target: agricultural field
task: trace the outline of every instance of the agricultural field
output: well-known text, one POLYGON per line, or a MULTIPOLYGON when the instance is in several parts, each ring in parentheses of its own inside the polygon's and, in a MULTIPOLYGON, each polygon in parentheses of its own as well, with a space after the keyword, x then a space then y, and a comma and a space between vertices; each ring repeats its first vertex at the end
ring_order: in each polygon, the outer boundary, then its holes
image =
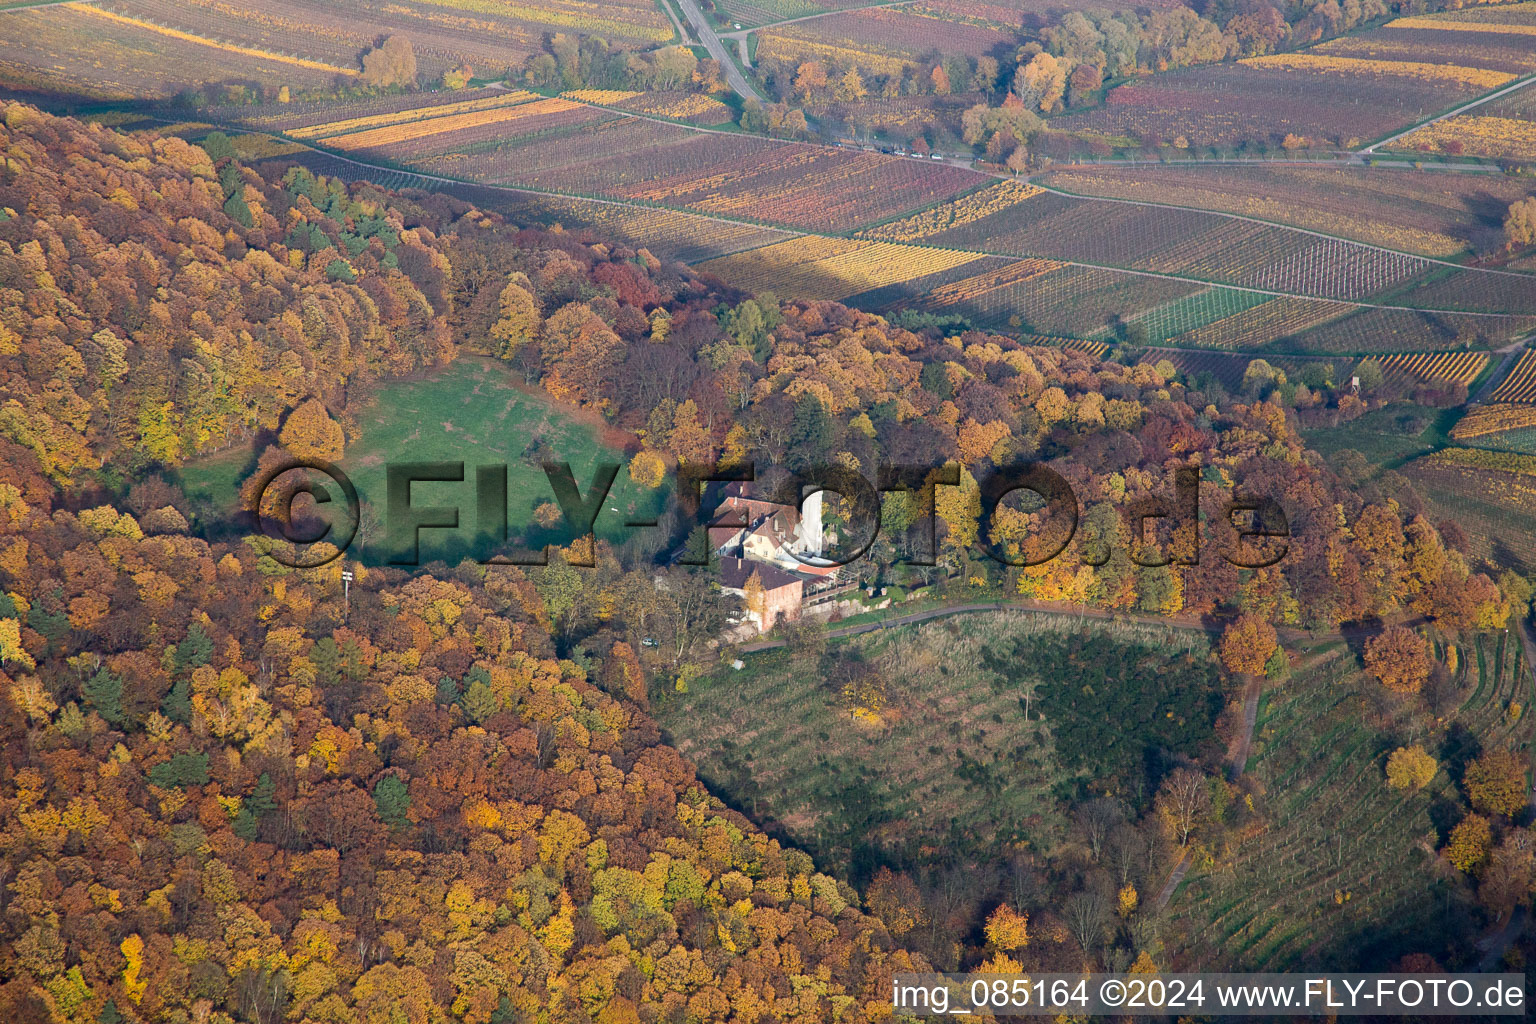
POLYGON ((1450 432, 1450 438, 1467 443, 1473 439, 1486 438, 1512 431, 1522 431, 1536 428, 1536 405, 1515 403, 1490 403, 1475 406, 1457 422, 1450 432))
MULTIPOLYGON (((1160 343, 1227 321, 1269 301, 1268 297, 1262 293, 1217 287, 1205 288, 1167 303, 1152 307, 1123 318, 1123 323, 1139 325, 1147 340, 1160 343)), ((1121 328, 1119 324, 1102 330, 1099 336, 1108 337, 1121 328)))
MULTIPOLYGON (((940 282, 929 278, 899 286, 902 293, 887 300, 891 311, 911 310, 942 315, 959 315, 978 328, 1009 332, 1029 330, 1044 332, 1051 326, 1071 322, 1077 331, 1087 330, 1084 320, 1063 318, 1073 315, 1075 308, 1055 308, 1053 303, 1066 301, 1060 287, 1076 277, 1061 263, 1042 259, 1008 260, 993 258, 985 262, 966 265, 962 273, 940 282), (1065 271, 1064 276, 1056 277, 1056 271, 1065 271)), ((874 293, 856 299, 867 309, 874 293)))
MULTIPOLYGON (((1193 869, 1169 906, 1167 929, 1204 969, 1298 970, 1326 963, 1331 970, 1392 961, 1408 952, 1423 952, 1426 936, 1470 944, 1478 931, 1475 911, 1441 881, 1433 851, 1445 826, 1435 807, 1455 790, 1450 772, 1442 770, 1424 790, 1403 792, 1386 785, 1385 755, 1405 741, 1385 717, 1371 713, 1380 688, 1357 672, 1353 655, 1336 648, 1286 683, 1265 690, 1247 771, 1254 777, 1268 825, 1258 825, 1236 845, 1232 861, 1193 869)), ((1530 706, 1532 679, 1513 633, 1482 634, 1458 651, 1453 708, 1435 736, 1420 739, 1440 761, 1459 767, 1472 753, 1458 737, 1475 737, 1484 745, 1528 749, 1531 738, 1530 715, 1509 715, 1511 705, 1530 706)))
POLYGON ((904 218, 861 231, 860 237, 889 242, 918 242, 950 230, 962 227, 991 216, 1027 199, 1044 194, 1044 190, 1022 182, 1002 181, 904 218))
POLYGON ((674 91, 652 91, 638 94, 615 104, 619 109, 705 126, 724 124, 733 120, 735 113, 731 107, 711 97, 700 94, 674 91))
POLYGON ((1531 39, 1536 33, 1512 32, 1513 26, 1498 26, 1502 31, 1468 31, 1475 27, 1465 23, 1411 17, 1397 19, 1372 32, 1342 37, 1316 46, 1308 52, 1319 55, 1402 65, 1411 63, 1439 67, 1472 68, 1492 73, 1474 84, 1503 84, 1498 77, 1505 75, 1519 76, 1536 71, 1536 54, 1531 47, 1531 39))
POLYGON ((1342 240, 1190 209, 1043 194, 1012 203, 926 237, 929 243, 981 248, 987 251, 1099 263, 1136 270, 1176 274, 1223 284, 1330 299, 1361 299, 1409 281, 1429 266, 1423 260, 1342 240))
POLYGON ((975 186, 980 179, 974 172, 875 154, 776 141, 746 135, 704 132, 570 99, 553 98, 393 125, 364 137, 335 136, 336 145, 352 150, 377 146, 377 155, 437 175, 473 182, 514 185, 681 208, 742 220, 827 232, 849 231, 932 205, 975 186))
POLYGON ((942 847, 945 854, 1000 860, 1008 844, 1023 840, 1044 853, 1059 843, 1066 825, 1063 803, 1082 787, 1132 794, 1151 757, 1167 752, 1200 753, 1214 746, 1214 721, 1225 702, 1203 633, 1126 627, 1088 628, 1049 616, 995 613, 859 637, 830 647, 820 663, 782 651, 750 656, 743 671, 724 670, 690 683, 686 693, 667 694, 654 711, 663 729, 715 791, 828 864, 841 865, 858 881, 880 862, 912 867, 940 855, 923 847, 942 847), (854 720, 828 679, 842 668, 871 670, 885 681, 885 709, 876 721, 854 720))
POLYGON ((322 138, 324 146, 346 152, 371 152, 377 156, 404 162, 448 152, 458 152, 501 137, 505 132, 516 132, 525 137, 539 137, 562 129, 612 121, 592 107, 562 99, 532 99, 530 103, 520 98, 485 108, 329 136, 322 138))
POLYGON ((943 17, 943 12, 901 7, 868 8, 790 24, 758 33, 758 59, 798 64, 806 60, 820 60, 839 66, 855 66, 878 75, 901 74, 906 68, 916 68, 928 55, 1003 56, 1019 42, 1016 31, 943 17))
POLYGON ((592 32, 621 47, 650 47, 674 39, 673 27, 651 0, 540 0, 538 4, 496 3, 485 0, 362 0, 348 5, 344 16, 323 0, 274 0, 253 6, 218 0, 107 0, 93 4, 72 4, 8 14, 2 81, 15 87, 117 99, 162 98, 213 83, 252 83, 273 89, 284 84, 295 90, 323 88, 359 75, 361 55, 394 33, 410 39, 422 81, 432 82, 448 69, 467 63, 483 75, 499 76, 520 68, 529 56, 542 50, 547 32, 592 32))
POLYGON ((1392 149, 1518 160, 1536 159, 1536 120, 1496 116, 1480 113, 1459 115, 1424 126, 1394 144, 1392 149))
POLYGON ((1320 354, 1337 353, 1383 353, 1397 351, 1433 349, 1496 349, 1523 336, 1536 326, 1536 318, 1507 318, 1458 314, 1428 313, 1412 310, 1360 307, 1306 330, 1297 332, 1287 340, 1287 347, 1295 351, 1320 354))
POLYGON ((1119 86, 1109 92, 1105 106, 1055 119, 1052 126, 1114 144, 1127 138, 1137 144, 1168 144, 1226 149, 1249 143, 1278 144, 1287 134, 1308 140, 1314 145, 1354 148, 1489 91, 1484 81, 1508 81, 1507 74, 1474 68, 1447 72, 1436 65, 1413 67, 1412 63, 1376 62, 1295 54, 1172 71, 1119 86))
POLYGON ((698 264, 697 271, 716 275, 744 289, 814 299, 837 300, 908 279, 938 273, 985 259, 969 252, 899 245, 892 243, 802 236, 762 248, 743 252, 698 264))
POLYGON ((978 183, 975 173, 946 165, 923 164, 885 155, 795 144, 773 146, 758 144, 731 159, 723 156, 723 149, 739 145, 739 138, 704 136, 709 141, 699 147, 702 159, 673 162, 673 170, 658 168, 642 176, 637 185, 619 190, 624 197, 822 232, 848 231, 939 202, 978 183))
POLYGON ((1524 574, 1536 570, 1536 455, 1480 448, 1444 448, 1408 463, 1402 471, 1433 511, 1435 519, 1450 518, 1460 526, 1472 544, 1473 554, 1494 564, 1512 566, 1524 574))
POLYGON ((1528 189, 1517 179, 1488 175, 1468 177, 1413 170, 1293 166, 1154 165, 1137 167, 1078 167, 1049 172, 1041 182, 1075 194, 1155 202, 1214 210, 1317 231, 1410 253, 1440 258, 1493 250, 1503 244, 1502 223, 1509 204, 1525 195, 1528 189))
POLYGON ((1033 335, 1026 335, 1023 339, 1026 343, 1046 345, 1077 351, 1083 351, 1096 358, 1101 358, 1109 352, 1109 346, 1102 342, 1081 339, 1061 338, 1052 338, 1033 335))
MULTIPOLYGON (((585 487, 599 459, 625 462, 624 450, 607 436, 603 425, 515 385, 510 371, 493 360, 464 357, 419 379, 385 383, 356 417, 358 434, 338 464, 356 485, 364 509, 360 536, 372 559, 382 561, 381 544, 387 461, 407 449, 419 461, 465 461, 466 483, 417 483, 412 489, 416 505, 457 504, 463 509, 457 530, 426 530, 421 533, 422 560, 453 557, 475 549, 474 465, 501 463, 508 464, 509 531, 513 537, 560 541, 534 524, 534 509, 554 499, 539 462, 549 450, 570 463, 579 483, 585 487)), ((232 504, 254 456, 247 450, 238 450, 189 464, 181 475, 189 497, 221 512, 232 504)), ((633 483, 622 468, 596 525, 597 535, 619 542, 633 533, 622 525, 629 517, 650 515, 661 508, 664 490, 649 490, 633 483)))
POLYGON ((978 295, 935 311, 965 315, 984 328, 1091 340, 1143 310, 1156 307, 1200 292, 1205 286, 1178 280, 1135 275, 1097 268, 1069 265, 1039 273, 1035 272, 1047 261, 1024 261, 1021 279, 1007 281, 999 287, 991 288, 991 277, 961 286, 978 295))
POLYGON ((1231 315, 1169 338, 1168 342, 1176 347, 1241 349, 1254 350, 1284 341, 1320 323, 1353 312, 1355 307, 1332 301, 1278 297, 1256 304, 1231 315))
POLYGON ((748 28, 794 19, 831 13, 848 8, 866 6, 870 0, 716 0, 717 6, 727 14, 732 21, 748 28))
POLYGON ((789 231, 725 222, 694 214, 658 208, 641 208, 574 198, 526 193, 498 193, 468 189, 463 192, 479 206, 498 211, 519 223, 558 225, 565 231, 586 230, 597 240, 610 243, 617 241, 648 250, 658 257, 691 264, 746 250, 755 249, 794 237, 789 231))
POLYGON ((1527 403, 1536 402, 1536 349, 1525 351, 1515 366, 1488 398, 1490 403, 1527 403))
POLYGON ((1470 385, 1486 367, 1490 356, 1485 352, 1443 352, 1439 353, 1394 353, 1381 357, 1378 361, 1389 379, 1395 378, 1413 382, 1446 382, 1470 385))
POLYGON ((1391 301, 1419 308, 1461 310, 1470 312, 1497 313, 1525 318, 1536 317, 1536 275, 1526 271, 1470 268, 1460 269, 1439 268, 1391 295, 1391 301))
POLYGON ((275 90, 285 84, 295 88, 324 87, 359 74, 356 53, 344 65, 283 52, 273 45, 249 46, 188 33, 85 4, 68 4, 5 13, 6 44, 0 55, 0 86, 23 91, 80 96, 104 100, 163 99, 213 83, 232 82, 253 83, 275 90))

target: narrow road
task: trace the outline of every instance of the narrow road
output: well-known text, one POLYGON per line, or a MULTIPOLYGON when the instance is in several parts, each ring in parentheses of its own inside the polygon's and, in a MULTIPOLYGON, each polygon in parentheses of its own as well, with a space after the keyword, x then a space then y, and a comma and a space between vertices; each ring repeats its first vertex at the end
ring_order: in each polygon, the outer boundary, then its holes
POLYGON ((1160 911, 1164 910, 1187 873, 1191 863, 1191 853, 1187 848, 1171 872, 1165 884, 1158 894, 1154 902, 1155 910, 1160 911))
POLYGON ((701 41, 712 58, 719 63, 728 83, 744 99, 753 99, 759 102, 766 102, 763 97, 748 81, 738 65, 732 60, 725 45, 709 23, 696 0, 678 0, 690 25, 701 41))
POLYGON ((1536 74, 1519 80, 1498 90, 1478 98, 1433 118, 1415 125, 1406 130, 1356 151, 1362 155, 1372 154, 1378 147, 1387 146, 1410 135, 1421 128, 1458 115, 1468 110, 1526 87, 1536 81, 1536 74))
POLYGON ((1238 780, 1244 772, 1251 748, 1263 686, 1263 676, 1243 673, 1243 684, 1244 719, 1241 733, 1233 744, 1228 769, 1229 780, 1234 782, 1238 780))

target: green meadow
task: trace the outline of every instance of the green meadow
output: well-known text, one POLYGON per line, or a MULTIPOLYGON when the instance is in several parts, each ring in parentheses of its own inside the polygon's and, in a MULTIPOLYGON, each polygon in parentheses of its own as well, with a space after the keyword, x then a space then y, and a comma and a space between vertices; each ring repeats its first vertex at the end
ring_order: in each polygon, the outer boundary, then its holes
MULTIPOLYGON (((368 561, 385 561, 387 469, 391 463, 464 462, 464 482, 421 481, 411 485, 412 508, 458 507, 458 528, 431 528, 420 531, 420 561, 454 560, 469 553, 484 559, 493 551, 479 534, 476 493, 477 466, 507 465, 507 526, 511 539, 531 547, 568 540, 562 527, 546 528, 535 522, 535 509, 555 499, 541 462, 569 462, 581 495, 586 499, 599 463, 621 466, 596 521, 596 535, 615 544, 644 531, 627 528, 625 522, 659 515, 669 488, 651 490, 630 482, 624 450, 603 440, 600 430, 542 396, 519 389, 503 367, 487 359, 463 358, 426 376, 383 383, 355 415, 360 435, 350 442, 338 465, 358 489, 362 510, 361 544, 354 544, 353 555, 368 561)), ((190 463, 181 473, 181 483, 189 498, 220 514, 235 506, 240 484, 253 471, 256 453, 244 448, 190 463)))

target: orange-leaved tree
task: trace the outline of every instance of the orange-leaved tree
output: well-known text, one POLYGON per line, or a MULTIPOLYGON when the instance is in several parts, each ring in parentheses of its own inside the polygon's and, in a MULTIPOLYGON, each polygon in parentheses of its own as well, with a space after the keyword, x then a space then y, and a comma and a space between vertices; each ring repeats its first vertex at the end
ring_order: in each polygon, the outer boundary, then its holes
POLYGON ((1422 636, 1403 626, 1392 626, 1365 643, 1365 666, 1387 689, 1400 693, 1417 693, 1428 676, 1430 668, 1427 643, 1422 636))
POLYGON ((1223 664, 1231 673, 1262 673, 1269 658, 1273 655, 1278 643, 1276 631, 1270 623, 1256 614, 1249 613, 1241 616, 1228 626, 1223 633, 1220 643, 1220 656, 1223 664))

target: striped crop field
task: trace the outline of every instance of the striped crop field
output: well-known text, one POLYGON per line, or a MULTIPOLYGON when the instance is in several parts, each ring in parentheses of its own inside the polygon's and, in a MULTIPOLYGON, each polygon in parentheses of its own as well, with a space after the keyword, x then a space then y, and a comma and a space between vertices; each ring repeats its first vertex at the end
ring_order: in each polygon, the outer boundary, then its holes
POLYGON ((569 100, 604 105, 611 105, 621 103, 641 95, 641 93, 634 91, 594 89, 570 90, 562 93, 561 97, 569 100))
POLYGON ((1171 344, 1181 347, 1220 348, 1257 348, 1277 339, 1298 333, 1348 311, 1351 307, 1332 301, 1278 297, 1168 339, 1171 344))
POLYGON ((1413 78, 1424 81, 1451 83, 1485 89, 1493 89, 1513 81, 1517 77, 1514 73, 1458 65, 1348 57, 1309 53, 1267 55, 1240 59, 1239 64, 1253 67, 1291 71, 1319 71, 1349 75, 1371 74, 1413 78))
POLYGON ((503 193, 467 186, 464 193, 479 206, 503 213, 518 223, 558 224, 565 233, 589 231, 595 239, 610 243, 617 241, 636 248, 645 248, 661 258, 689 262, 709 260, 739 251, 764 247, 794 236, 792 232, 746 224, 735 224, 664 208, 642 208, 578 198, 530 193, 503 193))
POLYGON ((1449 31, 1486 32, 1498 34, 1510 34, 1536 36, 1536 25, 1461 21, 1448 18, 1420 16, 1410 16, 1395 19, 1387 24, 1386 28, 1413 28, 1449 31))
POLYGON ((646 92, 616 104, 619 109, 701 125, 717 125, 733 120, 736 113, 727 105, 705 94, 675 92, 646 92))
POLYGON ((372 149, 462 130, 493 125, 501 126, 542 116, 586 109, 580 104, 557 98, 551 98, 418 120, 371 129, 327 139, 327 144, 341 150, 372 149))
POLYGON ((991 294, 1039 277, 1065 265, 1060 262, 1044 259, 1027 259, 1011 263, 1000 269, 990 271, 933 289, 925 300, 917 304, 925 310, 937 310, 977 301, 991 294))
POLYGON ((183 42, 191 42, 241 55, 275 61, 304 69, 351 77, 360 75, 359 69, 279 53, 269 50, 230 43, 168 27, 146 20, 123 15, 88 4, 68 4, 71 10, 165 36, 183 42))
POLYGON ((1444 352, 1440 353, 1394 353, 1378 358, 1384 370, 1391 374, 1402 374, 1423 380, 1434 380, 1465 384, 1470 384, 1486 366, 1489 358, 1487 352, 1444 352))
POLYGON ((1536 403, 1536 348, 1525 352, 1510 373, 1489 397, 1489 403, 1536 403))
POLYGON ((1457 422, 1450 432, 1452 439, 1464 440, 1498 434, 1508 431, 1536 429, 1536 405, 1508 403, 1477 405, 1457 422))
POLYGON ((892 283, 962 265, 980 258, 976 253, 881 242, 803 236, 772 245, 711 260, 696 266, 699 271, 713 274, 744 289, 757 292, 767 291, 810 299, 837 300, 892 283))
POLYGON ((1067 338, 1058 338, 1030 335, 1022 339, 1023 343, 1054 347, 1085 352, 1095 358, 1101 358, 1108 353, 1110 346, 1104 342, 1083 339, 1067 338))
POLYGON ((520 104, 537 98, 537 94, 522 90, 452 103, 410 108, 371 115, 343 119, 289 129, 286 134, 301 140, 323 139, 364 130, 520 104))
POLYGON ((1003 181, 913 215, 863 231, 860 237, 889 242, 915 242, 944 231, 970 224, 1034 196, 1045 194, 1043 189, 1023 182, 1003 181))
POLYGON ((1536 159, 1536 121, 1487 115, 1458 115, 1423 126, 1395 144, 1391 148, 1510 159, 1536 159))

